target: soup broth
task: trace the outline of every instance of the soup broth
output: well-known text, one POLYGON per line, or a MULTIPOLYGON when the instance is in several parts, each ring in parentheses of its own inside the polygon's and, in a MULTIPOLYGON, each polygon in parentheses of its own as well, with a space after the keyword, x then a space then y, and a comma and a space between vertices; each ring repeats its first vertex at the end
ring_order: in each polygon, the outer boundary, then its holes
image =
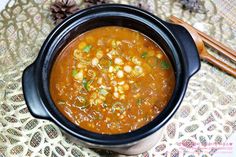
POLYGON ((50 94, 58 110, 68 119, 75 124, 87 130, 102 134, 116 134, 129 132, 137 129, 143 126, 155 118, 164 108, 172 95, 175 84, 175 77, 173 68, 168 58, 158 45, 144 35, 136 31, 124 27, 108 26, 91 30, 80 35, 67 45, 58 56, 55 61, 51 71, 50 82, 50 94))

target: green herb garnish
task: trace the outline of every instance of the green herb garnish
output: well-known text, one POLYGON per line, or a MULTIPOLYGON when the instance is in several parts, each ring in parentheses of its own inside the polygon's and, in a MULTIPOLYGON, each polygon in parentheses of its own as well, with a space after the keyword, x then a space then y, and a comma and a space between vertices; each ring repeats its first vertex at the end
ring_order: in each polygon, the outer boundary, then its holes
POLYGON ((99 94, 106 96, 108 93, 108 91, 106 89, 102 88, 99 90, 99 94))
POLYGON ((89 107, 89 105, 84 97, 80 96, 77 97, 77 98, 79 102, 78 101, 77 106, 81 109, 87 109, 85 108, 89 107))
POLYGON ((102 120, 102 116, 98 114, 97 116, 96 114, 94 118, 97 120, 102 120))
POLYGON ((78 107, 83 110, 84 109, 88 108, 90 105, 86 102, 82 105, 78 107))
POLYGON ((75 69, 73 69, 72 74, 73 78, 74 77, 78 74, 78 71, 75 69))
POLYGON ((88 91, 90 90, 89 83, 85 77, 82 81, 82 84, 84 88, 88 91))
POLYGON ((109 106, 105 103, 107 102, 103 102, 102 106, 103 108, 107 108, 109 106))
POLYGON ((87 45, 83 48, 83 52, 89 53, 92 47, 92 45, 87 45))
POLYGON ((120 66, 115 66, 115 71, 119 71, 121 69, 120 66))
POLYGON ((138 106, 142 105, 143 100, 141 98, 137 99, 137 102, 136 102, 138 106))
POLYGON ((147 58, 148 53, 147 52, 143 52, 141 55, 141 58, 145 59, 146 58, 147 58))
POLYGON ((115 102, 112 106, 112 112, 119 111, 124 112, 125 110, 125 108, 121 102, 115 102))
POLYGON ((164 69, 169 69, 170 66, 168 62, 166 61, 162 61, 161 64, 161 68, 164 69))

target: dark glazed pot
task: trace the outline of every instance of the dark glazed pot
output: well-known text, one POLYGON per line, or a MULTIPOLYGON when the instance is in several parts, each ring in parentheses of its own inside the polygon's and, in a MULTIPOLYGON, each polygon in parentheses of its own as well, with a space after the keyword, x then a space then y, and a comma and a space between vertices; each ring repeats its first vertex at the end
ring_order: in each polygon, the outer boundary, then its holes
POLYGON ((157 142, 160 137, 160 130, 167 121, 171 118, 178 108, 184 96, 187 86, 190 77, 200 69, 200 62, 196 47, 192 38, 185 28, 165 22, 149 13, 134 7, 123 5, 101 5, 86 9, 81 11, 68 18, 58 25, 48 36, 43 45, 35 62, 25 69, 23 76, 23 90, 25 99, 31 114, 35 117, 49 120, 53 122, 65 131, 89 147, 92 147, 106 149, 125 154, 136 154, 141 153, 149 149, 157 142), (65 46, 78 35, 89 30, 104 26, 121 26, 133 29, 145 34, 159 45, 169 57, 174 67, 176 79, 176 86, 172 97, 163 111, 151 122, 139 129, 128 133, 113 135, 104 135, 91 132, 77 126, 65 118, 56 108, 51 98, 49 90, 49 80, 51 68, 55 59, 62 49, 65 46))

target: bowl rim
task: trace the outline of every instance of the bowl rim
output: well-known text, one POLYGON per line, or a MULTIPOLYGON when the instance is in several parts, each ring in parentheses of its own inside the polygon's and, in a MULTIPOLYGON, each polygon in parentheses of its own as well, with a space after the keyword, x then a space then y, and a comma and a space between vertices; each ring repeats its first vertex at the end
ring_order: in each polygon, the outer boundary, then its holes
MULTIPOLYGON (((187 63, 180 63, 182 71, 179 71, 179 78, 181 75, 181 87, 179 87, 177 92, 178 96, 172 96, 165 109, 155 118, 150 122, 142 127, 136 130, 127 133, 106 135, 92 132, 79 127, 71 122, 70 125, 72 124, 74 126, 69 127, 61 122, 61 119, 58 120, 55 109, 55 105, 52 106, 52 101, 48 95, 47 90, 44 83, 46 77, 42 74, 45 69, 42 69, 46 66, 42 66, 42 63, 46 63, 45 58, 48 54, 47 51, 50 50, 50 47, 54 39, 57 39, 57 35, 63 29, 70 27, 74 20, 79 19, 80 15, 85 17, 91 14, 98 13, 98 11, 102 12, 106 9, 111 10, 107 14, 111 12, 117 12, 126 14, 128 12, 136 17, 139 17, 141 21, 139 22, 144 22, 146 19, 143 17, 148 17, 156 22, 149 22, 163 27, 161 28, 166 30, 165 32, 169 37, 175 46, 176 51, 181 51, 178 41, 166 25, 166 22, 163 21, 150 13, 135 7, 127 5, 115 4, 105 4, 96 6, 86 9, 80 11, 64 20, 64 21, 57 26, 53 30, 45 41, 35 62, 35 76, 37 84, 38 91, 43 103, 44 108, 49 115, 51 119, 50 120, 57 124, 61 128, 72 135, 85 142, 91 144, 96 144, 108 146, 115 146, 131 144, 143 139, 148 136, 159 130, 174 114, 178 108, 182 100, 186 90, 189 78, 191 78, 186 74, 186 70, 183 64, 187 63), (164 116, 163 120, 156 125, 156 121, 160 116, 164 116), (165 112, 166 114, 168 110, 168 115, 163 115, 165 112), (174 99, 176 101, 173 103, 174 99), (43 86, 40 85, 43 84, 43 86)), ((97 19, 97 16, 93 17, 97 19)), ((173 93, 173 95, 177 93, 173 93)), ((66 121, 70 122, 69 120, 66 121)))

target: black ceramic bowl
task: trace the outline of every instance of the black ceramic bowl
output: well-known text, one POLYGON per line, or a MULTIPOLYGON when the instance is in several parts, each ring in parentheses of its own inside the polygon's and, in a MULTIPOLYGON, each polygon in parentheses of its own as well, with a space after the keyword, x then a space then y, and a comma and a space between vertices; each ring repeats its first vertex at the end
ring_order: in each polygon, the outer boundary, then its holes
POLYGON ((147 12, 134 7, 123 5, 101 5, 86 9, 81 11, 68 18, 58 25, 48 36, 43 45, 35 62, 25 69, 23 76, 23 90, 26 102, 31 113, 34 117, 50 120, 71 135, 90 147, 98 147, 115 151, 126 154, 137 154, 145 151, 155 144, 159 138, 158 134, 165 123, 171 118, 178 108, 182 100, 186 90, 189 79, 193 74, 197 72, 200 67, 200 62, 196 47, 193 40, 187 30, 182 27, 165 22, 151 14, 147 12), (103 26, 120 26, 130 28, 138 31, 146 35, 158 44, 168 56, 172 63, 175 71, 176 84, 173 95, 164 110, 151 122, 139 129, 128 133, 113 135, 104 135, 91 132, 77 126, 64 117, 55 106, 50 95, 49 88, 49 82, 50 72, 55 59, 62 49, 71 41, 80 34, 89 30, 103 26))

